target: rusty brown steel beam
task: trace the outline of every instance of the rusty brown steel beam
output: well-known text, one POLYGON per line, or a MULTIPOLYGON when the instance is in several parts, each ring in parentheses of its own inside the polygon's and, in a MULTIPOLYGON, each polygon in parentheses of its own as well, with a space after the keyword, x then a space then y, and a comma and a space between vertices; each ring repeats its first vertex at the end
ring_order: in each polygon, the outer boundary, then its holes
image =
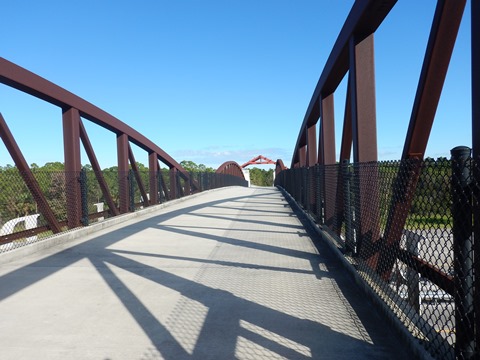
POLYGON ((398 0, 356 0, 343 26, 331 52, 314 91, 299 132, 297 143, 293 152, 292 165, 299 161, 295 154, 302 145, 301 138, 305 128, 318 120, 318 117, 312 116, 318 109, 318 102, 321 97, 325 97, 333 93, 343 79, 349 68, 350 39, 355 37, 356 41, 360 42, 365 38, 374 33, 383 21, 398 0))
POLYGON ((128 175, 129 171, 128 154, 128 149, 129 145, 128 140, 128 136, 125 134, 121 134, 117 136, 117 148, 118 170, 119 197, 119 210, 121 214, 129 212, 129 184, 128 175))
POLYGON ((111 195, 107 184, 104 178, 103 173, 94 152, 90 141, 87 133, 80 118, 80 138, 83 144, 84 148, 93 170, 103 195, 108 206, 111 215, 115 216, 120 214, 115 204, 111 195))
POLYGON ((305 145, 300 148, 299 151, 299 156, 298 154, 299 161, 299 165, 300 167, 304 167, 306 166, 307 152, 307 146, 305 142, 305 145))
POLYGON ((466 0, 439 0, 436 8, 415 98, 402 156, 402 159, 413 159, 409 162, 402 162, 395 185, 400 194, 404 194, 404 196, 394 198, 391 205, 384 236, 386 240, 386 248, 381 255, 384 266, 381 276, 388 279, 394 266, 394 258, 390 255, 389 248, 398 244, 410 210, 415 190, 421 171, 421 161, 424 156, 428 140, 450 61, 466 3, 466 0))
MULTIPOLYGON (((374 61, 374 33, 360 41, 354 37, 350 42, 350 63, 349 84, 350 90, 353 151, 353 158, 355 163, 376 162, 378 158, 377 147, 376 117, 375 82, 374 61)), ((370 166, 360 166, 355 168, 356 172, 355 180, 358 184, 359 193, 358 200, 359 211, 357 219, 359 235, 359 251, 361 255, 366 253, 361 249, 367 249, 374 246, 380 239, 380 219, 378 185, 378 170, 376 165, 370 166)), ((379 255, 376 253, 366 259, 369 266, 376 268, 379 255)))
POLYGON ((0 82, 67 110, 71 108, 78 109, 80 116, 93 122, 115 133, 119 136, 125 134, 127 135, 130 141, 149 153, 154 152, 158 155, 159 159, 168 166, 177 168, 184 179, 188 179, 188 173, 175 160, 159 147, 140 133, 118 119, 106 112, 76 95, 45 79, 1 57, 0 58, 0 82))
POLYGON ((284 164, 282 159, 277 159, 276 163, 275 172, 276 178, 280 173, 280 172, 287 169, 284 164))
POLYGON ((149 202, 143 181, 140 176, 138 167, 132 150, 130 144, 128 144, 128 155, 130 163, 130 165, 132 169, 138 186, 143 200, 143 206, 148 208, 149 202))
POLYGON ((325 217, 324 221, 327 226, 331 227, 334 221, 336 204, 336 170, 332 167, 327 165, 335 164, 335 130, 334 107, 334 93, 332 93, 321 100, 320 134, 319 145, 319 155, 318 162, 322 165, 326 165, 325 170, 322 175, 324 177, 322 183, 325 188, 329 185, 329 191, 323 190, 325 203, 325 217))
POLYGON ((0 135, 18 170, 31 194, 38 206, 39 211, 44 217, 50 229, 53 233, 57 233, 61 232, 61 226, 44 196, 40 187, 25 159, 1 113, 0 114, 0 135))
POLYGON ((358 43, 352 37, 350 52, 351 57, 350 70, 350 90, 353 145, 353 152, 354 162, 362 162, 377 161, 377 144, 376 121, 375 79, 374 64, 374 35, 372 34, 358 43))
POLYGON ((0 245, 10 243, 16 240, 23 239, 37 235, 43 232, 47 232, 51 229, 47 226, 41 226, 34 228, 15 232, 10 234, 0 236, 0 245))
POLYGON ((454 295, 455 289, 453 276, 449 275, 445 273, 426 261, 416 256, 405 250, 399 248, 397 250, 399 255, 399 259, 403 262, 409 267, 413 269, 442 289, 451 295, 454 295))
MULTIPOLYGON (((231 161, 227 161, 220 165, 216 171, 217 174, 227 174, 239 177, 242 179, 246 179, 245 178, 242 168, 237 162, 231 161)), ((246 166, 249 164, 243 164, 246 166)))
POLYGON ((465 6, 466 0, 439 0, 436 9, 418 86, 402 155, 402 159, 413 157, 423 158, 443 87, 457 35, 459 29, 465 6))
POLYGON ((70 229, 81 226, 82 211, 81 204, 81 185, 79 179, 81 168, 80 139, 80 116, 77 109, 71 108, 66 110, 64 109, 62 114, 63 130, 64 152, 65 168, 67 224, 70 229))
POLYGON ((292 167, 304 166, 305 166, 306 162, 306 157, 305 157, 305 161, 302 162, 302 156, 307 156, 301 152, 306 150, 307 142, 307 133, 305 129, 306 128, 304 128, 299 136, 298 140, 297 141, 297 146, 293 155, 292 160, 292 167), (296 164, 296 166, 293 166, 293 164, 296 164))
POLYGON ((158 186, 157 175, 159 171, 158 159, 158 155, 153 152, 149 154, 149 184, 150 204, 152 205, 157 204, 159 199, 158 198, 158 186))
POLYGON ((318 157, 317 148, 317 131, 316 124, 314 124, 307 129, 307 166, 314 166, 317 162, 318 157))
POLYGON ((319 143, 321 143, 318 147, 322 149, 322 156, 318 158, 318 163, 325 165, 335 164, 335 130, 334 107, 334 95, 333 93, 322 99, 321 114, 321 123, 320 138, 319 143))

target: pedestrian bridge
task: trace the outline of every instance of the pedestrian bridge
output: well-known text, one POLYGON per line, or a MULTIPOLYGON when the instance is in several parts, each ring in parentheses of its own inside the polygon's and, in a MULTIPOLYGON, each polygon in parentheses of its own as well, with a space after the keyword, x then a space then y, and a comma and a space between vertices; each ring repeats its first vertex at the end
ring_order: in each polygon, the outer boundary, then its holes
MULTIPOLYGON (((300 127, 289 165, 277 158, 274 188, 248 188, 241 166, 233 158, 220 165, 215 173, 187 170, 156 143, 124 122, 84 99, 0 56, 0 83, 60 109, 64 158, 60 169, 31 167, 8 124, 16 115, 0 116, 0 137, 15 166, 0 166, 0 358, 5 359, 209 359, 408 358, 407 347, 417 358, 472 359, 480 358, 480 241, 480 0, 468 0, 469 17, 464 16, 467 0, 437 0, 414 95, 395 92, 388 94, 390 99, 411 95, 412 107, 404 139, 401 158, 378 162, 376 80, 375 65, 375 35, 398 1, 394 0, 355 0, 317 82, 300 127), (451 149, 451 158, 430 159, 425 153, 461 24, 468 27, 472 45, 458 50, 471 52, 468 87, 471 94, 471 148, 460 144, 451 149), (89 136, 96 128, 113 137, 111 151, 118 158, 115 168, 103 168, 89 136), (344 111, 337 143, 335 114, 340 106, 344 111), (139 167, 138 154, 148 161, 148 166, 139 167)), ((182 140, 182 128, 170 135, 182 140)), ((30 131, 27 121, 20 131, 30 131)), ((404 26, 416 26, 405 18, 404 26)), ((412 70, 406 66, 391 72, 412 70)))
POLYGON ((201 193, 129 214, 119 216, 2 254, 0 269, 0 345, 3 359, 234 359, 403 359, 411 357, 394 331, 366 298, 330 247, 313 232, 307 232, 302 213, 293 210, 278 188, 229 187, 201 193))

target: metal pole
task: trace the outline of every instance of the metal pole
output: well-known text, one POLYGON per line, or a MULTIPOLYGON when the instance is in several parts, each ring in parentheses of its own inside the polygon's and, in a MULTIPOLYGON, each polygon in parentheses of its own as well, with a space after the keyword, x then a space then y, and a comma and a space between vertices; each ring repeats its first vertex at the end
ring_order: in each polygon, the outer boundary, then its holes
POLYGON ((351 204, 351 195, 350 191, 351 185, 351 175, 349 163, 349 160, 346 159, 342 161, 344 192, 343 197, 344 195, 345 229, 345 244, 346 252, 356 255, 356 248, 353 230, 352 225, 353 216, 351 204))
POLYGON ((456 357, 459 359, 473 359, 475 355, 474 351, 475 346, 474 309, 474 298, 473 249, 472 224, 472 197, 470 169, 470 157, 471 149, 465 146, 459 146, 451 150, 452 160, 452 205, 453 235, 454 239, 453 246, 454 250, 455 290, 454 296, 455 302, 456 346, 455 347, 456 357))
POLYGON ((82 168, 80 172, 80 177, 79 179, 81 191, 80 190, 81 196, 81 205, 82 213, 81 222, 84 226, 88 226, 89 224, 88 198, 88 193, 87 178, 86 169, 82 168))

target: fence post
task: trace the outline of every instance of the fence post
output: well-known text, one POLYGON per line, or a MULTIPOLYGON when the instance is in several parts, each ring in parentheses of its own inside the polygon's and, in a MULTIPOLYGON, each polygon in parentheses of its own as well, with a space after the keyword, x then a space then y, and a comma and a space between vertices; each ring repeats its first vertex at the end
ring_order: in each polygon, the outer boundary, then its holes
POLYGON ((302 175, 303 191, 303 195, 302 199, 303 203, 303 207, 307 213, 311 210, 309 205, 310 201, 310 185, 308 182, 308 167, 303 167, 302 170, 302 175))
POLYGON ((342 172, 344 188, 344 204, 345 232, 345 245, 347 253, 352 253, 355 257, 356 253, 356 247, 353 229, 352 225, 353 221, 353 215, 351 203, 351 173, 348 159, 344 159, 342 162, 342 172))
POLYGON ((80 172, 80 176, 79 181, 80 182, 81 204, 82 213, 81 222, 84 226, 88 226, 89 224, 88 198, 87 176, 85 167, 84 169, 83 167, 80 172))
POLYGON ((475 347, 474 296, 473 249, 472 224, 472 195, 470 169, 470 155, 471 149, 464 146, 459 146, 451 149, 452 163, 452 201, 453 238, 455 282, 455 294, 454 292, 455 306, 456 342, 455 348, 456 358, 461 359, 473 359, 475 355, 474 351, 475 347))
POLYGON ((317 213, 318 223, 322 225, 324 224, 324 170, 325 166, 323 165, 317 164, 316 179, 316 184, 317 206, 317 210, 316 208, 317 213))

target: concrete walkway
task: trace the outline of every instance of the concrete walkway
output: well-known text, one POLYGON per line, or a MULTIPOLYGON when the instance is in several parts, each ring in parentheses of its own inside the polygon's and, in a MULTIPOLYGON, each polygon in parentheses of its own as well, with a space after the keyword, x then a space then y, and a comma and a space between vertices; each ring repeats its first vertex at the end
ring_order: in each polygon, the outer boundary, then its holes
POLYGON ((236 188, 208 192, 131 219, 127 217, 121 223, 50 249, 43 249, 20 259, 6 261, 8 257, 0 255, 0 356, 1 360, 40 359, 93 359, 97 360, 170 359, 398 359, 411 358, 370 303, 343 270, 340 263, 326 245, 316 247, 279 191, 272 188, 236 188))

